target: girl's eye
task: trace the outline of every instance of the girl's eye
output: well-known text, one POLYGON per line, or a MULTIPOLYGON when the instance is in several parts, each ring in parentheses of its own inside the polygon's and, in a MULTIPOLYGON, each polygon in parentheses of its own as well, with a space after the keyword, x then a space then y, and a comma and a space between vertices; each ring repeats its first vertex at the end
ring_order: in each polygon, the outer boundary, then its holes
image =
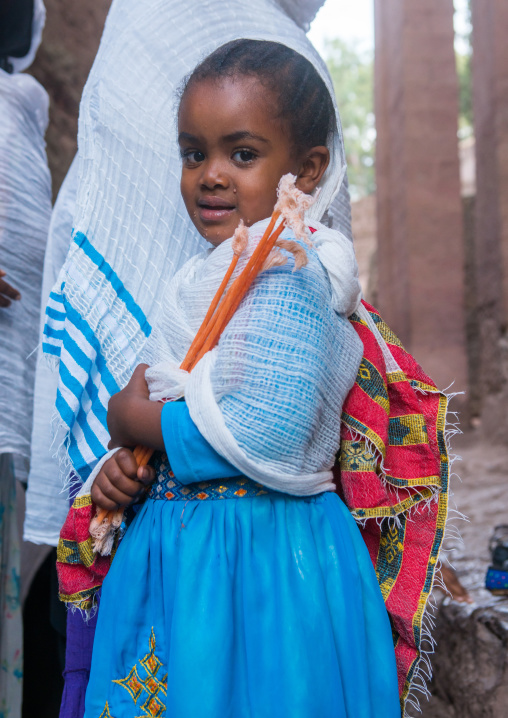
POLYGON ((240 163, 247 163, 252 161, 257 156, 253 152, 249 150, 244 149, 242 150, 238 150, 233 153, 233 159, 240 163))
POLYGON ((182 157, 187 164, 196 164, 200 163, 204 161, 205 157, 203 152, 198 150, 187 150, 182 153, 182 157))

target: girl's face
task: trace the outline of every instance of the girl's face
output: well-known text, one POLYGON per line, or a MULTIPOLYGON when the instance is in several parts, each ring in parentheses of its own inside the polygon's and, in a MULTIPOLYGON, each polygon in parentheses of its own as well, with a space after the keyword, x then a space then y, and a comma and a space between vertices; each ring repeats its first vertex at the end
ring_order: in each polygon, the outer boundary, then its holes
POLYGON ((181 192, 189 215, 200 234, 215 246, 232 236, 241 219, 249 226, 271 215, 277 199, 276 190, 281 176, 289 172, 298 176, 297 185, 303 192, 311 192, 319 181, 328 163, 328 152, 325 147, 315 148, 302 159, 295 156, 287 124, 277 118, 276 97, 255 78, 241 76, 222 80, 207 80, 192 82, 185 92, 180 105, 178 120, 179 142, 182 158, 181 192), (318 150, 319 168, 317 172, 315 150, 318 150))

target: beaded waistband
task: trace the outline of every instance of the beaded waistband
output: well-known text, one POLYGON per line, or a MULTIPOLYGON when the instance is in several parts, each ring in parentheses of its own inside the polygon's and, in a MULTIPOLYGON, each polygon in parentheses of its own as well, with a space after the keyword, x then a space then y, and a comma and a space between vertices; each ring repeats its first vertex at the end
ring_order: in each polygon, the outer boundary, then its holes
POLYGON ((166 454, 160 453, 154 457, 153 465, 157 474, 157 479, 152 485, 148 494, 148 498, 166 500, 209 500, 250 498, 263 495, 273 491, 254 481, 242 476, 220 480, 215 480, 184 485, 176 480, 172 471, 166 454))

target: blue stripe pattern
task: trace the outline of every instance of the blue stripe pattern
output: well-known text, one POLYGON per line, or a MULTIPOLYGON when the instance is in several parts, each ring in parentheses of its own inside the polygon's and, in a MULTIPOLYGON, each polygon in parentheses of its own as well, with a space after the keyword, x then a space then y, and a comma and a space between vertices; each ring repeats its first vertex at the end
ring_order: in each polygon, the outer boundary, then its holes
MULTIPOLYGON (((65 282, 59 289, 51 291, 46 312, 43 347, 44 353, 60 358, 59 369, 59 384, 55 405, 61 420, 69 429, 67 450, 74 469, 85 481, 97 460, 107 452, 107 404, 111 395, 119 391, 119 386, 112 373, 102 352, 100 343, 90 325, 75 308, 65 293, 65 282)), ((92 245, 83 233, 76 233, 74 242, 103 274, 125 306, 126 312, 135 319, 144 335, 148 337, 151 331, 151 327, 145 315, 112 268, 92 245)))
MULTIPOLYGON (((63 298, 61 294, 58 294, 53 291, 51 291, 49 297, 54 301, 63 304, 64 302, 63 298)), ((62 288, 63 290, 63 286, 62 284, 62 288)))
POLYGON ((53 356, 60 357, 61 349, 61 347, 50 344, 43 342, 42 345, 42 350, 44 354, 52 355, 53 356))
POLYGON ((47 306, 46 309, 46 316, 54 320, 59 321, 64 321, 65 319, 65 312, 58 311, 52 308, 51 306, 47 306))
POLYGON ((57 329, 53 326, 48 323, 46 323, 44 327, 44 334, 46 338, 50 339, 54 339, 60 341, 64 341, 64 329, 57 329))
POLYGON ((127 309, 138 322, 146 337, 148 337, 151 331, 151 327, 143 312, 112 268, 94 247, 83 233, 79 232, 75 235, 74 241, 83 251, 90 260, 94 262, 111 284, 118 296, 124 303, 127 309))

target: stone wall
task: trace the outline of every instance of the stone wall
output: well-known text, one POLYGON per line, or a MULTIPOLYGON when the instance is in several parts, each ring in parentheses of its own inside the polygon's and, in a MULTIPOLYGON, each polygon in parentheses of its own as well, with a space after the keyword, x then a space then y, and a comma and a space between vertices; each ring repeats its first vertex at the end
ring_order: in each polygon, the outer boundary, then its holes
POLYGON ((463 228, 457 143, 458 87, 453 46, 453 3, 449 0, 375 0, 376 23, 375 98, 377 133, 376 169, 378 193, 378 235, 379 307, 385 318, 407 347, 442 388, 455 381, 454 390, 465 390, 467 383, 464 301, 464 267, 463 228))
POLYGON ((376 194, 372 194, 351 203, 352 217, 352 226, 356 256, 359 268, 359 276, 364 296, 368 302, 377 305, 377 263, 376 259, 377 237, 376 194))
POLYGON ((48 91, 50 98, 50 122, 46 136, 48 159, 53 181, 53 196, 55 197, 76 152, 77 148, 77 123, 79 104, 83 88, 98 49, 102 31, 111 0, 95 0, 91 2, 80 2, 76 0, 45 0, 47 15, 42 42, 30 72, 48 91))
POLYGON ((474 285, 476 309, 476 329, 479 340, 474 371, 481 400, 480 410, 484 432, 490 437, 508 440, 508 247, 508 42, 508 3, 504 0, 473 0, 473 102, 476 144, 477 183, 474 243, 474 285))

